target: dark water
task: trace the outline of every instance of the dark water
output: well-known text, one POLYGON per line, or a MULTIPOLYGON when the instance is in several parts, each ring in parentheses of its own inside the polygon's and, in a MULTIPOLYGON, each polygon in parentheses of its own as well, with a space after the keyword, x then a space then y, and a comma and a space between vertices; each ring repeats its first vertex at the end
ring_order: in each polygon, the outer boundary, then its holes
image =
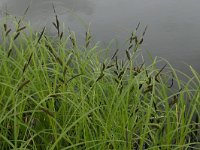
MULTIPOLYGON (((30 11, 29 9, 26 19, 30 21, 31 25, 36 29, 40 29, 45 25, 49 26, 54 18, 52 6, 52 2, 53 2, 59 15, 60 19, 64 22, 65 26, 70 28, 75 31, 81 36, 83 36, 89 24, 95 39, 95 41, 100 41, 107 42, 114 38, 118 39, 119 45, 124 43, 123 42, 129 37, 131 30, 132 32, 140 21, 143 29, 148 24, 148 28, 144 44, 142 47, 143 51, 149 51, 154 56, 160 56, 167 59, 176 67, 180 69, 184 69, 185 64, 191 65, 200 72, 200 61, 199 63, 200 55, 200 0, 52 0, 0 0, 1 13, 3 14, 7 8, 9 14, 20 16, 28 6, 31 1, 30 11)), ((53 33, 53 29, 49 28, 53 33)))

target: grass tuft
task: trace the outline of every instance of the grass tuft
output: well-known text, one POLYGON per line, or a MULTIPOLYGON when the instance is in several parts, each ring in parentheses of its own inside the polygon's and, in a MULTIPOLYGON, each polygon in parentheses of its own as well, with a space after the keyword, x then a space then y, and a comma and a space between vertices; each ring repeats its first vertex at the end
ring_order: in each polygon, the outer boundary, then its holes
POLYGON ((124 50, 125 58, 119 60, 117 49, 111 58, 101 58, 104 52, 98 44, 92 45, 91 40, 92 36, 89 30, 86 32, 85 43, 83 46, 77 44, 75 33, 69 30, 69 35, 61 33, 60 24, 54 7, 53 5, 56 20, 53 24, 59 34, 54 37, 49 37, 45 32, 45 28, 42 29, 41 33, 33 32, 29 26, 20 20, 21 28, 17 22, 13 23, 17 26, 16 31, 13 28, 12 31, 6 23, 2 23, 2 39, 0 47, 0 149, 87 149, 167 149, 196 149, 200 148, 200 75, 191 66, 192 77, 173 68, 167 60, 156 57, 150 65, 139 61, 141 54, 138 50, 140 46, 143 42, 143 38, 147 28, 146 27, 141 37, 136 36, 136 31, 139 30, 140 22, 134 32, 132 32, 126 50, 124 50), (157 67, 158 64, 166 64, 161 68, 157 67), (184 76, 187 80, 181 80, 180 76, 184 76))

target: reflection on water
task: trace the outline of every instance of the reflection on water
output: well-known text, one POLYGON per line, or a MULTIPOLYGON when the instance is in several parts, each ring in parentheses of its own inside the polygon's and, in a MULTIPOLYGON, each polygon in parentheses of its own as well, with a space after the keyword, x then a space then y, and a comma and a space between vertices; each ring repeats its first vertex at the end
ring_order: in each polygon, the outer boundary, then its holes
POLYGON ((73 13, 77 13, 81 14, 90 15, 93 13, 94 6, 92 1, 88 0, 40 0, 14 0, 16 1, 10 0, 1 0, 0 3, 1 12, 7 12, 12 15, 17 16, 21 16, 29 5, 30 5, 30 7, 26 17, 29 21, 30 20, 33 26, 42 26, 47 25, 54 15, 53 14, 52 4, 56 5, 56 10, 60 17, 64 15, 65 17, 67 16, 72 20, 71 14, 73 13))
POLYGON ((7 9, 10 14, 21 16, 31 1, 31 6, 26 19, 30 20, 33 27, 37 29, 42 26, 51 24, 53 17, 52 1, 55 5, 58 13, 61 20, 64 21, 65 25, 71 28, 81 34, 85 29, 83 24, 84 21, 91 24, 91 29, 96 41, 109 41, 113 38, 117 38, 121 45, 126 39, 130 33, 136 26, 139 21, 141 22, 143 26, 148 25, 148 29, 143 47, 144 51, 147 50, 155 56, 156 55, 161 56, 166 58, 176 66, 180 68, 185 64, 193 65, 196 69, 200 71, 200 65, 199 61, 200 53, 200 0, 169 0, 165 1, 159 0, 31 0, 0 0, 1 13, 7 9))
MULTIPOLYGON (((70 9, 76 12, 79 12, 84 13, 89 15, 93 13, 93 2, 89 0, 51 0, 15 0, 17 1, 9 0, 1 0, 0 3, 1 8, 5 7, 9 10, 16 15, 21 14, 22 14, 22 10, 24 10, 29 6, 27 5, 31 4, 31 13, 33 13, 38 12, 43 13, 39 15, 44 15, 43 12, 46 15, 50 12, 52 3, 58 6, 64 10, 70 9)), ((61 11, 63 10, 58 10, 61 11)))

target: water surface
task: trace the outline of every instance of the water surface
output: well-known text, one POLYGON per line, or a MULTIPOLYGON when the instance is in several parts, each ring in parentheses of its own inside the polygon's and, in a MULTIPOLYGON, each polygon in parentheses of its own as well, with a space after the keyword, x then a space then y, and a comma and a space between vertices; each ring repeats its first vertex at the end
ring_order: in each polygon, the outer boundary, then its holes
MULTIPOLYGON (((96 42, 97 41, 109 42, 113 38, 118 39, 119 44, 123 44, 123 43, 135 28, 140 21, 143 29, 147 25, 149 26, 145 37, 145 41, 142 47, 143 51, 149 51, 154 56, 160 56, 169 60, 172 64, 180 69, 184 68, 185 64, 191 65, 200 72, 200 65, 199 61, 200 55, 200 0, 130 0, 52 0, 0 0, 0 6, 2 15, 7 9, 10 14, 18 16, 22 15, 24 11, 28 6, 31 1, 30 9, 27 14, 26 20, 30 20, 32 26, 36 29, 41 29, 44 25, 49 26, 53 20, 53 16, 52 2, 53 2, 59 15, 60 19, 64 22, 65 26, 70 28, 75 31, 82 37, 89 23, 96 42)), ((54 33, 53 28, 48 28, 54 33)))

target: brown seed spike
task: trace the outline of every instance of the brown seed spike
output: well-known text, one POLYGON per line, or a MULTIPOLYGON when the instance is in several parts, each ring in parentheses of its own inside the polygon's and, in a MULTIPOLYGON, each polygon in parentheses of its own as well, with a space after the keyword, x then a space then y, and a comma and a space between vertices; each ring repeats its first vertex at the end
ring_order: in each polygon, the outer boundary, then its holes
POLYGON ((24 13, 24 17, 26 15, 30 7, 30 3, 29 5, 26 9, 24 13))
POLYGON ((144 37, 142 37, 139 43, 139 45, 142 44, 144 39, 142 38, 144 37))
POLYGON ((4 30, 6 33, 7 29, 7 24, 4 24, 4 30))
POLYGON ((11 31, 11 29, 10 29, 6 32, 6 36, 8 36, 8 35, 11 31))
POLYGON ((53 10, 56 15, 55 7, 53 3, 52 4, 53 10))
POLYGON ((146 26, 144 31, 142 35, 143 36, 144 36, 147 30, 147 27, 149 26, 146 26))
POLYGON ((29 80, 27 80, 23 82, 18 88, 16 94, 18 92, 26 85, 31 81, 29 80))
POLYGON ((24 73, 27 67, 27 64, 25 64, 23 68, 22 73, 24 73))
POLYGON ((138 39, 136 35, 134 39, 136 44, 138 43, 138 39))
POLYGON ((139 22, 136 28, 136 32, 137 31, 140 25, 140 22, 139 22))
POLYGON ((45 27, 43 27, 43 29, 38 39, 37 43, 39 43, 45 31, 45 27))
POLYGON ((57 27, 58 37, 60 34, 60 26, 59 21, 57 15, 56 16, 56 23, 57 27))
POLYGON ((8 59, 10 55, 12 51, 12 50, 11 48, 8 52, 7 58, 8 56, 8 59))
POLYGON ((106 67, 104 63, 103 62, 103 66, 102 71, 104 71, 106 67))
POLYGON ((141 71, 143 66, 144 66, 145 62, 143 62, 140 67, 139 69, 139 73, 141 71))
POLYGON ((16 40, 20 34, 20 32, 19 32, 14 36, 14 40, 16 40))
POLYGON ((70 37, 69 37, 74 48, 76 45, 74 38, 72 38, 71 34, 70 37))
POLYGON ((25 29, 27 27, 25 26, 22 27, 16 30, 18 31, 15 32, 19 32, 25 29))
POLYGON ((56 16, 56 20, 57 28, 59 28, 59 24, 60 26, 57 14, 56 16))
POLYGON ((126 55, 129 61, 131 60, 131 58, 130 54, 128 50, 126 50, 126 55))
POLYGON ((101 75, 97 78, 96 82, 97 82, 101 79, 103 78, 104 74, 102 72, 101 75))
POLYGON ((178 92, 178 94, 174 95, 174 96, 170 104, 169 103, 170 107, 176 103, 178 102, 178 100, 180 93, 182 90, 182 88, 180 88, 178 92))
POLYGON ((20 26, 21 20, 20 18, 18 22, 18 28, 20 26))
POLYGON ((121 79, 124 73, 124 70, 120 72, 118 76, 119 79, 121 79))
POLYGON ((29 57, 27 64, 28 66, 32 58, 33 53, 33 51, 29 57))
POLYGON ((112 61, 117 54, 119 50, 120 49, 117 49, 111 59, 112 61))
POLYGON ((164 69, 167 65, 166 63, 155 76, 155 80, 159 83, 160 83, 158 79, 158 77, 160 74, 164 69))
POLYGON ((133 46, 133 44, 131 44, 128 49, 129 51, 133 46))
POLYGON ((63 32, 61 32, 60 36, 60 40, 61 40, 63 36, 63 32))
POLYGON ((67 84, 71 81, 77 77, 81 76, 83 74, 79 74, 77 75, 76 75, 70 78, 66 83, 67 84))
POLYGON ((114 81, 118 84, 119 84, 119 82, 115 77, 114 81))
POLYGON ((113 72, 118 76, 118 72, 116 71, 113 72))
POLYGON ((129 43, 133 43, 132 42, 134 38, 134 33, 132 31, 131 36, 129 40, 129 43))
POLYGON ((118 57, 116 55, 115 59, 116 57, 115 61, 117 71, 119 68, 118 61, 118 57))
POLYGON ((87 31, 85 34, 85 39, 87 42, 88 33, 87 31))
POLYGON ((87 49, 90 43, 91 36, 89 30, 84 34, 86 34, 85 39, 86 47, 87 49))
POLYGON ((52 22, 52 23, 56 29, 58 28, 55 22, 52 22))
POLYGON ((168 88, 172 88, 174 84, 174 79, 172 77, 170 86, 168 86, 168 88))
POLYGON ((114 66, 113 64, 106 66, 106 69, 108 69, 114 66))

